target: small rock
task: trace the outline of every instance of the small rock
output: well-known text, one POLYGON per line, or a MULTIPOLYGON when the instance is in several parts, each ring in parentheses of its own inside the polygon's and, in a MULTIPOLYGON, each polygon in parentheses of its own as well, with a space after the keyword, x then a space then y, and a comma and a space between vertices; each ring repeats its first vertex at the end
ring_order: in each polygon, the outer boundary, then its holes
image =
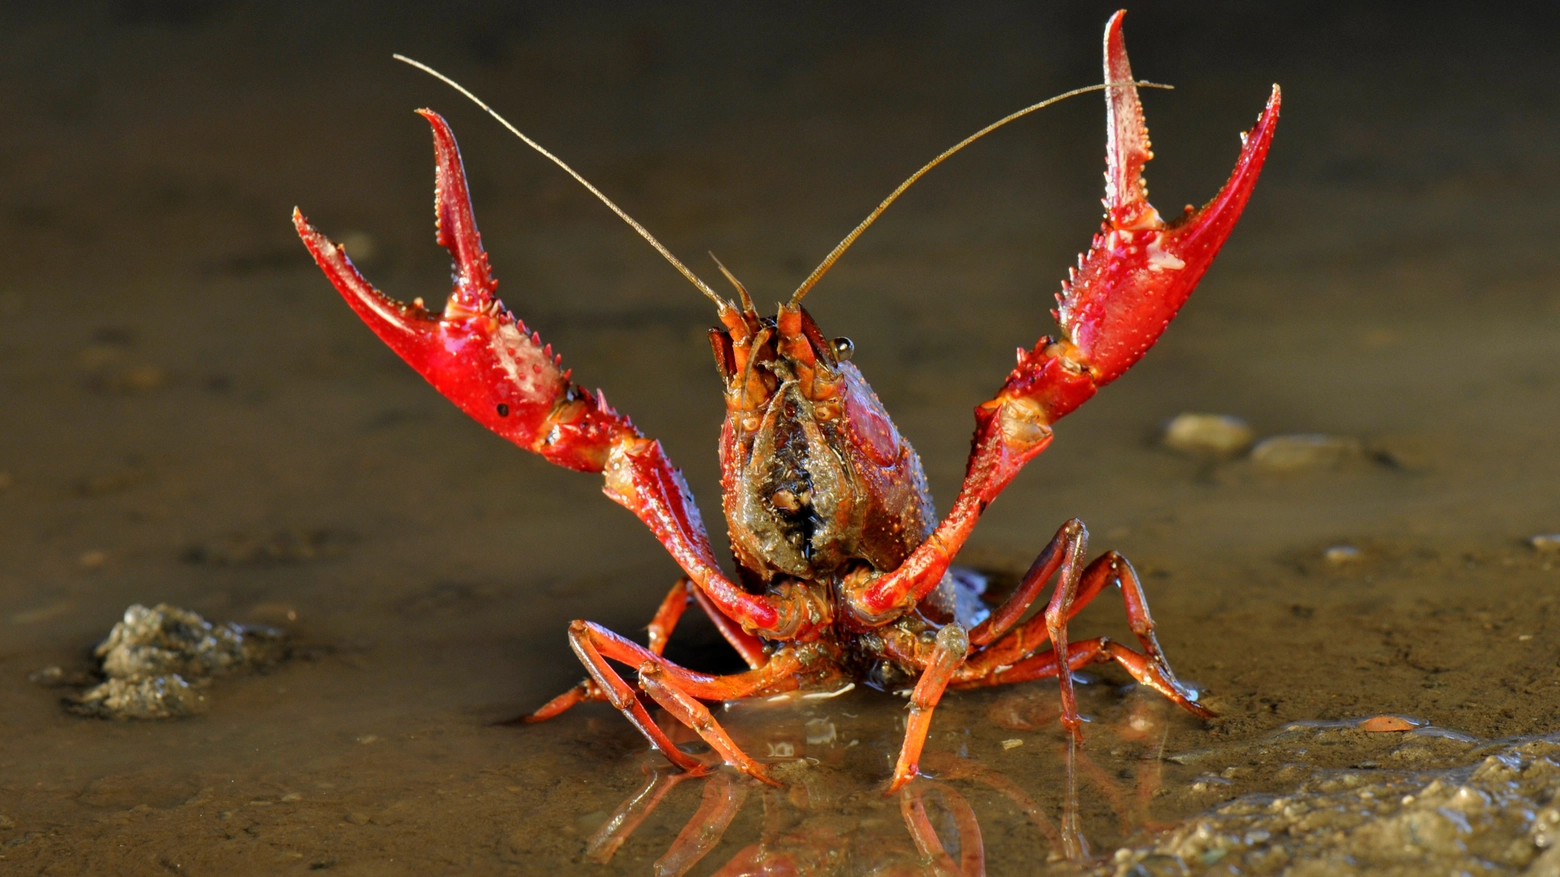
POLYGON ((354 825, 367 825, 371 819, 367 814, 360 812, 351 812, 345 816, 345 821, 354 825))
POLYGON ((1163 434, 1163 443, 1167 448, 1191 456, 1221 458, 1232 458, 1246 451, 1253 443, 1255 434, 1251 427, 1241 419, 1227 415, 1188 412, 1179 414, 1166 423, 1163 434))
POLYGON ((1355 726, 1359 729, 1366 732, 1379 733, 1404 732, 1411 731, 1424 723, 1398 716, 1388 715, 1379 715, 1360 720, 1355 726))
POLYGON ((130 607, 93 654, 103 662, 104 673, 110 677, 128 679, 175 674, 193 678, 223 674, 242 667, 270 663, 279 657, 282 635, 277 629, 229 624, 214 626, 195 613, 165 604, 149 609, 138 604, 130 607))
POLYGON ((1341 566, 1355 563, 1363 560, 1363 552, 1356 546, 1345 544, 1328 547, 1323 553, 1325 560, 1331 564, 1341 566))
POLYGON ((1251 459, 1258 468, 1270 472, 1281 473, 1340 468, 1346 464, 1360 460, 1364 455, 1364 446, 1357 438, 1318 434, 1294 434, 1269 437, 1258 443, 1251 451, 1251 459))
POLYGON ((159 719, 185 717, 203 712, 206 706, 204 697, 176 673, 134 680, 112 678, 67 700, 67 710, 80 715, 120 720, 131 719, 159 719))
POLYGON ((1527 541, 1533 548, 1541 553, 1549 554, 1560 553, 1560 533, 1536 534, 1527 541))
POLYGON ((0 814, 0 829, 11 829, 15 827, 16 823, 11 819, 3 814, 0 814))
POLYGON ((137 604, 130 607, 93 654, 101 663, 101 675, 47 667, 28 676, 31 682, 47 686, 93 686, 64 700, 67 709, 75 714, 112 719, 163 719, 192 715, 206 710, 206 697, 199 691, 212 676, 273 664, 290 655, 281 630, 232 624, 214 626, 194 612, 163 604, 150 608, 137 604))

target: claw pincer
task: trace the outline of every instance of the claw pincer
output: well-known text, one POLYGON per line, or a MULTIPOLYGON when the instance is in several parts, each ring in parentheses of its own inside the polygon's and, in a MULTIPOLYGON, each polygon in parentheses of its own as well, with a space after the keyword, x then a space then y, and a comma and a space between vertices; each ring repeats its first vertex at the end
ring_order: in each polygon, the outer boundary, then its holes
MULTIPOLYGON (((688 487, 658 442, 646 438, 600 394, 572 383, 557 354, 501 304, 475 222, 459 150, 447 123, 433 111, 419 110, 432 127, 437 167, 437 239, 454 261, 454 286, 441 313, 397 302, 372 287, 343 251, 294 211, 296 231, 327 277, 366 324, 434 387, 492 432, 559 465, 603 475, 605 493, 645 522, 685 574, 662 600, 646 647, 583 619, 571 623, 567 637, 590 677, 531 716, 539 722, 586 700, 608 701, 677 767, 700 772, 710 765, 675 746, 647 709, 656 703, 699 735, 719 760, 769 783, 775 780, 731 738, 703 703, 857 682, 912 689, 912 715, 889 789, 900 789, 914 776, 935 708, 944 691, 1056 677, 1060 686, 1063 724, 1076 733, 1079 723, 1070 670, 1107 661, 1197 716, 1213 715, 1176 678, 1157 640, 1141 581, 1125 558, 1114 552, 1087 561, 1087 530, 1076 518, 1061 525, 1004 605, 986 613, 948 571, 986 507, 1053 438, 1053 425, 1135 364, 1156 341, 1207 269, 1246 205, 1267 154, 1280 108, 1276 85, 1226 184, 1208 204, 1166 223, 1148 201, 1142 171, 1152 155, 1117 13, 1105 27, 1103 87, 1107 97, 1108 137, 1104 224, 1057 299, 1061 335, 1024 350, 997 394, 975 408, 976 429, 963 483, 949 514, 937 522, 919 459, 852 361, 848 339, 827 340, 799 301, 836 259, 909 184, 978 137, 1056 99, 1014 113, 948 150, 907 180, 835 249, 773 317, 759 314, 746 290, 722 267, 740 295, 736 301, 721 298, 595 187, 585 184, 716 304, 720 325, 709 331, 728 409, 720 440, 723 506, 739 573, 735 580, 722 571, 688 487), (696 603, 750 669, 730 675, 702 674, 666 660, 661 652, 684 610, 696 603), (1067 626, 1075 614, 1112 584, 1119 589, 1137 649, 1104 637, 1073 641, 1067 626), (1029 614, 1048 584, 1052 589, 1041 613, 1029 614), (638 673, 638 687, 625 681, 618 666, 638 673)), ((584 178, 522 134, 525 141, 579 180, 584 178)))
POLYGON ((638 434, 629 421, 607 407, 604 398, 571 384, 560 358, 494 297, 496 288, 473 216, 464 170, 453 134, 443 118, 429 110, 419 110, 432 127, 436 159, 436 217, 439 243, 451 253, 455 269, 454 286, 442 314, 427 311, 419 300, 407 306, 377 291, 354 267, 343 248, 316 231, 296 209, 293 222, 307 248, 345 299, 371 329, 433 386, 478 422, 518 445, 565 467, 583 471, 601 471, 613 446, 638 434))
POLYGON ((1061 356, 1087 372, 1091 388, 1098 389, 1130 369, 1158 339, 1198 283, 1233 228, 1252 192, 1267 154, 1279 112, 1280 92, 1276 85, 1252 132, 1242 135, 1243 148, 1229 181, 1208 204, 1166 223, 1148 200, 1142 169, 1153 154, 1121 33, 1122 13, 1115 14, 1106 28, 1105 71, 1110 86, 1107 90, 1107 162, 1104 225, 1059 295, 1056 314, 1068 344, 1048 356, 1040 346, 1025 356, 1000 396, 1042 399, 1048 422, 1053 422, 1086 400, 1093 391, 1059 373, 1038 382, 1030 379, 1045 370, 1047 359, 1061 356))

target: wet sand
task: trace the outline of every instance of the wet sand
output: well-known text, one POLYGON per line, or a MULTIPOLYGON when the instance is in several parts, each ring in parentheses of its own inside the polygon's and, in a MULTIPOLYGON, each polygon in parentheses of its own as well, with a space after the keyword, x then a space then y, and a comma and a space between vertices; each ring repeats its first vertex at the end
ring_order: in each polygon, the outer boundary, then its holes
MULTIPOLYGON (((1098 79, 1098 34, 1112 6, 871 9, 690 7, 562 12, 471 4, 457 18, 365 5, 126 3, 0 12, 8 131, 0 180, 0 400, 0 865, 3 873, 647 873, 698 805, 702 780, 679 785, 604 866, 587 858, 588 839, 644 782, 645 744, 616 713, 596 705, 536 727, 502 725, 580 678, 563 633, 575 617, 638 633, 678 571, 639 523, 601 495, 598 479, 551 468, 472 425, 364 330, 312 265, 286 220, 295 203, 335 238, 355 237, 365 272, 391 295, 437 299, 448 287, 446 258, 432 241, 430 145, 416 106, 443 111, 459 134, 502 297, 682 466, 713 530, 720 531, 715 443, 722 407, 704 333, 713 320, 705 301, 598 203, 443 87, 388 58, 399 50, 454 74, 603 188, 704 275, 711 249, 765 302, 782 297, 898 180, 949 144, 1018 106, 1098 79), (75 717, 27 674, 47 666, 77 667, 132 602, 288 628, 304 654, 267 673, 218 680, 206 715, 176 722, 114 723, 75 717)), ((1266 172, 1240 226, 1184 313, 1143 363, 1059 426, 1057 440, 988 511, 965 561, 1003 574, 1021 571, 1063 520, 1075 515, 1142 570, 1167 655, 1223 717, 1205 724, 1173 713, 1106 668, 1086 688, 1091 757, 1117 790, 1079 778, 1080 823, 1095 856, 1245 794, 1294 792, 1319 771, 1451 768, 1484 757, 1483 741, 1560 731, 1560 560, 1525 541, 1560 528, 1560 298, 1551 230, 1560 212, 1552 13, 1427 8, 1410 20, 1355 5, 1187 9, 1135 6, 1125 25, 1136 73, 1178 88, 1144 96, 1155 148, 1150 194, 1165 213, 1214 193, 1274 80, 1286 105, 1266 172), (1204 463, 1157 446, 1159 424, 1182 410, 1240 415, 1262 435, 1317 433, 1357 438, 1366 453, 1338 468, 1273 474, 1246 460, 1204 463), (1392 759, 1402 736, 1335 732, 1325 745, 1259 746, 1291 724, 1393 713, 1478 738, 1478 743, 1392 759)), ((944 511, 964 470, 973 406, 1000 383, 1016 347, 1052 330, 1050 296, 1097 224, 1104 114, 1091 96, 997 133, 926 178, 872 229, 808 299, 825 332, 854 338, 859 364, 919 453, 944 511)), ((772 806, 789 826, 844 825, 886 856, 910 844, 897 805, 874 794, 891 767, 902 701, 860 690, 830 703, 839 739, 816 747, 825 789, 772 806)), ((949 697, 928 746, 996 771, 1059 826, 1067 795, 1050 683, 949 697)), ((985 782, 948 778, 978 816, 990 874, 1032 874, 1057 847, 1028 812, 985 782)), ((758 791, 693 874, 709 874, 762 834, 758 791)), ((675 658, 715 670, 732 664, 709 630, 689 622, 675 658)), ((1127 635, 1119 605, 1103 598, 1077 619, 1079 635, 1127 635)), ((795 732, 796 712, 743 725, 754 747, 795 732)))

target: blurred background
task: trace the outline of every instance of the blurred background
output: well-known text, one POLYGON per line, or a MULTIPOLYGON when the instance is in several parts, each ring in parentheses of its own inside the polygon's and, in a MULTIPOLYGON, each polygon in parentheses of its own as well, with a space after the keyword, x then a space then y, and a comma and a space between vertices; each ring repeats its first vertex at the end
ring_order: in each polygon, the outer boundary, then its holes
MULTIPOLYGON (((563 633, 580 616, 636 636, 678 571, 638 522, 601 496, 599 479, 554 469, 467 422, 356 321, 299 246, 287 217, 296 204, 390 295, 439 301, 448 289, 448 256, 433 243, 430 135, 413 108, 443 112, 461 139, 477 213, 504 300, 683 467, 724 555, 715 446, 723 406, 704 334, 715 319, 706 301, 587 193, 445 86, 389 57, 408 54, 456 78, 599 186, 707 279, 713 250, 763 303, 781 300, 891 188, 947 145, 1014 109, 1099 79, 1100 30, 1116 3, 423 4, 125 1, 0 5, 0 260, 0 861, 135 873, 178 865, 502 871, 547 866, 605 874, 581 857, 585 837, 638 783, 641 739, 610 709, 587 708, 541 727, 501 727, 581 676, 563 633), (30 672, 79 665, 129 604, 167 601, 208 617, 287 627, 308 659, 213 686, 207 715, 179 723, 103 723, 69 716, 30 672)), ((1284 88, 1284 112, 1261 184, 1224 252, 1164 341, 1131 373, 1062 425, 1056 442, 989 511, 966 559, 997 574, 1020 572, 1064 519, 1076 515, 1144 571, 1167 652, 1227 717, 1209 725, 1165 717, 1183 749, 1248 739, 1288 721, 1405 712, 1484 736, 1552 732, 1560 626, 1545 623, 1560 576, 1535 536, 1560 530, 1560 311, 1557 14, 1549 4, 1147 3, 1133 5, 1124 25, 1136 75, 1176 87, 1143 94, 1155 150, 1149 194, 1166 216, 1217 191, 1274 81, 1284 88), (1289 467, 1166 450, 1161 425, 1186 410, 1242 417, 1259 437, 1312 433, 1337 439, 1336 454, 1289 467)), ((921 456, 944 512, 964 471, 973 406, 999 386, 1015 349, 1052 330, 1052 295, 1100 220, 1102 100, 1090 94, 995 132, 925 178, 871 229, 807 300, 825 333, 852 337, 860 366, 921 456)), ((640 874, 679 827, 669 818, 606 868, 640 874)), ((938 718, 997 753, 980 694, 938 718)), ((677 658, 718 670, 732 660, 692 621, 677 658)), ((1125 633, 1111 595, 1079 619, 1091 631, 1125 633)), ((894 733, 885 742, 861 775, 886 774, 894 733)), ((998 843, 992 872, 1025 860, 998 843)), ((1175 798, 1179 817, 1215 802, 1175 798)))

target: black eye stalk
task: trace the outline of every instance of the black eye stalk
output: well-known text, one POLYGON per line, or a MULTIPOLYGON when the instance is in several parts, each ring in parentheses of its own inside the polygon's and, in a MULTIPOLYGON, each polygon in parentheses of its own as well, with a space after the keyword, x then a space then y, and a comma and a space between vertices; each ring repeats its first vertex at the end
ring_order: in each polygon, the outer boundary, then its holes
POLYGON ((832 345, 836 360, 842 362, 850 360, 854 352, 854 343, 847 337, 842 336, 832 339, 832 345))

